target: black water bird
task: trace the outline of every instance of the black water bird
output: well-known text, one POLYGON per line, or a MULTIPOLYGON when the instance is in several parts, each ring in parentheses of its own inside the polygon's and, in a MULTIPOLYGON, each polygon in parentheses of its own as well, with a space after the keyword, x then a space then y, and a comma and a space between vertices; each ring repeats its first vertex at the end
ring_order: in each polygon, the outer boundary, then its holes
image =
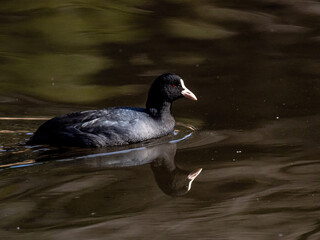
POLYGON ((182 97, 188 98, 192 100, 197 100, 196 96, 185 86, 182 78, 174 74, 166 73, 156 78, 150 88, 146 104, 146 108, 116 107, 99 110, 94 110, 75 112, 53 118, 42 124, 27 143, 32 145, 39 144, 46 144, 58 146, 93 147, 100 147, 120 145, 138 142, 167 135, 174 131, 175 121, 171 113, 172 102, 182 97))

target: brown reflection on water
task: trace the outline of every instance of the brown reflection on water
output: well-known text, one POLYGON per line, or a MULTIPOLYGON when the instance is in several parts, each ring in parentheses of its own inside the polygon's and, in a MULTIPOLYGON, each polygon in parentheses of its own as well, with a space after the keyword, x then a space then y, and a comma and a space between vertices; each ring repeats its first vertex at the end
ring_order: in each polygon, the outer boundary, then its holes
MULTIPOLYGON (((314 142, 318 134, 314 131, 320 123, 320 116, 295 119, 281 119, 265 123, 261 127, 248 131, 229 130, 217 131, 195 131, 189 138, 174 144, 166 144, 108 156, 101 149, 86 155, 84 150, 67 151, 49 155, 57 159, 43 162, 39 165, 2 170, 0 177, 1 217, 1 234, 17 240, 22 232, 25 239, 41 239, 50 235, 57 239, 67 238, 74 239, 83 239, 92 238, 103 239, 107 236, 113 238, 126 238, 155 237, 173 239, 177 237, 195 238, 240 239, 256 238, 263 239, 283 238, 288 239, 309 239, 303 236, 311 236, 311 239, 318 239, 319 191, 320 178, 317 170, 320 166, 319 155, 319 146, 314 142), (188 174, 183 169, 195 169, 201 166, 204 170, 198 177, 189 193, 179 198, 167 196, 162 186, 169 186, 171 173, 188 174), (176 155, 176 144, 179 148, 176 155)), ((31 156, 38 156, 36 152, 30 152, 31 156)), ((27 156, 20 152, 20 159, 27 156)))
POLYGON ((106 1, 14 1, 2 0, 0 8, 0 166, 0 238, 9 240, 46 239, 259 239, 320 240, 319 225, 319 122, 320 85, 319 50, 319 1, 264 0, 222 1, 106 1), (45 146, 29 149, 24 143, 43 121, 33 119, 48 118, 74 111, 115 106, 144 106, 148 87, 155 76, 164 72, 174 72, 182 76, 199 99, 196 103, 177 101, 173 107, 173 113, 178 122, 179 135, 128 148, 144 148, 139 151, 109 155, 105 155, 115 149, 102 150, 99 155, 77 149, 50 149, 45 146), (200 168, 204 169, 194 182, 190 191, 185 194, 176 194, 173 187, 192 172, 200 168), (192 133, 189 137, 177 143, 170 143, 174 138, 192 133))

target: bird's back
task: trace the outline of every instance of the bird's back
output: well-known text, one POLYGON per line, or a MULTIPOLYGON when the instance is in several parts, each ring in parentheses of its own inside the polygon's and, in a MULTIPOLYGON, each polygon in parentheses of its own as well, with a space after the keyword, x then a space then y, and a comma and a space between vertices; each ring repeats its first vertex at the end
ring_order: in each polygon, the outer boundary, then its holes
POLYGON ((158 119, 154 118, 147 113, 145 109, 138 108, 119 107, 121 108, 111 108, 99 110, 95 110, 76 112, 54 118, 41 125, 27 144, 46 144, 62 146, 97 147, 120 145, 137 142, 166 135, 173 131, 174 125, 174 120, 172 116, 165 119, 158 119))

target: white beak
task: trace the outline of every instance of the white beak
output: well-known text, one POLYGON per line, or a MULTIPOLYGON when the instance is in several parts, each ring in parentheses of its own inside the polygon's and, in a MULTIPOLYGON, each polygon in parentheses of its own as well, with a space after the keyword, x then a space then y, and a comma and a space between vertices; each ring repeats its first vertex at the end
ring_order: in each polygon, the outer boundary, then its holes
POLYGON ((181 79, 180 78, 181 85, 183 89, 182 92, 181 92, 183 96, 189 99, 194 100, 196 101, 197 99, 197 97, 187 88, 186 87, 183 80, 181 79))

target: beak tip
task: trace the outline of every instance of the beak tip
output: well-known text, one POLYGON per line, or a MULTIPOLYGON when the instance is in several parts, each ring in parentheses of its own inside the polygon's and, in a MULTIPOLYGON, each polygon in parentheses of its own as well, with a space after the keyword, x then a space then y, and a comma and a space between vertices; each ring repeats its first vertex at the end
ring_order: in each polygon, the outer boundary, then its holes
POLYGON ((197 101, 198 100, 196 96, 194 94, 188 98, 192 100, 194 101, 197 101))
POLYGON ((197 101, 197 97, 189 90, 184 90, 182 93, 182 94, 184 97, 194 101, 197 101))

